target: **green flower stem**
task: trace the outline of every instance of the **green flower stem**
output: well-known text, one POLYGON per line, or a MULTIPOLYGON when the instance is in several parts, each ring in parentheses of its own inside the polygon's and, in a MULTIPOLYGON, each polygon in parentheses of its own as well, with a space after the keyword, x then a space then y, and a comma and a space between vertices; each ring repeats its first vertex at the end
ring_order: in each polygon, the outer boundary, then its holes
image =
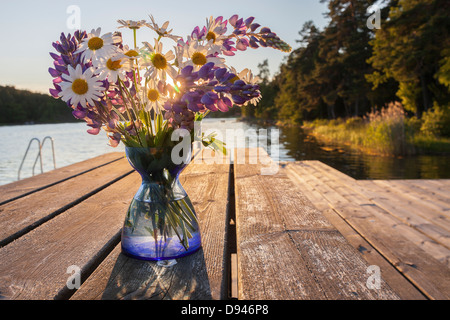
MULTIPOLYGON (((144 147, 144 145, 141 140, 139 134, 139 132, 137 128, 134 120, 129 110, 129 109, 128 105, 127 105, 124 100, 124 104, 126 108, 127 112, 127 113, 134 128, 136 132, 137 136, 138 139, 141 146, 144 147)), ((123 98, 124 95, 123 92, 122 84, 123 85, 122 81, 119 79, 118 78, 119 82, 119 89, 123 98)))
MULTIPOLYGON (((135 115, 136 119, 139 117, 137 117, 138 113, 138 109, 131 94, 128 90, 125 89, 125 91, 131 103, 132 109, 135 115)), ((123 82, 119 77, 119 83, 124 87, 125 87, 123 82)))
MULTIPOLYGON (((155 244, 157 241, 157 230, 159 229, 161 234, 165 236, 168 233, 170 233, 171 229, 174 231, 184 248, 187 250, 189 249, 189 240, 193 237, 191 233, 188 229, 189 227, 193 232, 195 229, 191 222, 199 223, 195 214, 190 209, 185 200, 181 199, 182 205, 170 200, 166 203, 169 209, 166 213, 164 217, 153 215, 151 216, 153 229, 148 231, 154 235, 155 244), (182 235, 178 231, 179 227, 181 229, 182 235), (155 221, 158 217, 158 223, 155 221)), ((157 194, 160 199, 166 199, 162 191, 157 191, 157 194)))

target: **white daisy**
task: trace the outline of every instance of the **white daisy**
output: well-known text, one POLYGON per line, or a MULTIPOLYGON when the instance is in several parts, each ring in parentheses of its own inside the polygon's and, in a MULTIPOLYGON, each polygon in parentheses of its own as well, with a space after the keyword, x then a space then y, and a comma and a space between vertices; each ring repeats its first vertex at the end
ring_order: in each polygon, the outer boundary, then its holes
POLYGON ((167 92, 168 94, 167 86, 160 80, 157 84, 155 80, 151 80, 144 91, 143 95, 143 101, 145 102, 146 108, 148 111, 152 109, 157 113, 160 113, 163 108, 164 103, 168 100, 167 92))
POLYGON ((121 36, 115 36, 111 33, 103 34, 105 35, 100 36, 101 32, 101 27, 96 30, 92 30, 87 36, 87 38, 83 39, 78 49, 75 53, 79 53, 82 52, 82 61, 85 63, 91 60, 95 66, 99 60, 103 58, 104 59, 112 55, 117 51, 117 46, 113 45, 121 41, 121 36))
POLYGON ((254 76, 251 71, 251 70, 247 68, 243 70, 239 73, 232 67, 230 68, 231 72, 237 75, 238 78, 242 80, 248 84, 252 84, 253 85, 257 84, 261 82, 261 80, 258 76, 254 76))
POLYGON ((123 51, 124 55, 128 56, 129 59, 136 60, 139 58, 140 54, 140 50, 138 48, 130 49, 131 48, 127 45, 126 44, 123 48, 123 51))
POLYGON ((130 49, 131 48, 127 45, 126 44, 123 48, 124 60, 123 58, 122 63, 127 64, 127 66, 132 70, 135 63, 136 62, 137 62, 140 57, 141 54, 139 49, 138 48, 130 49))
POLYGON ((104 89, 98 79, 94 74, 94 68, 88 68, 83 73, 81 65, 77 65, 75 69, 72 66, 68 66, 69 75, 64 74, 62 75, 63 81, 59 84, 62 90, 59 95, 64 102, 69 102, 74 106, 79 104, 84 107, 87 103, 92 106, 94 106, 94 101, 100 101, 102 96, 104 95, 103 91, 104 89))
POLYGON ((146 23, 145 25, 154 31, 160 36, 162 37, 166 37, 170 38, 175 41, 182 37, 179 36, 173 35, 171 33, 173 29, 172 29, 168 31, 167 29, 169 25, 169 21, 166 21, 160 28, 158 25, 155 21, 153 16, 151 15, 149 15, 150 19, 151 19, 151 23, 146 23))
POLYGON ((144 54, 142 54, 142 66, 148 67, 145 77, 148 77, 155 80, 159 80, 166 81, 167 77, 167 73, 173 80, 177 76, 177 72, 171 64, 170 61, 174 60, 175 56, 171 50, 164 54, 162 52, 163 44, 155 39, 155 47, 151 46, 148 42, 144 42, 145 47, 144 54))
POLYGON ((140 29, 141 27, 146 25, 146 21, 144 20, 137 21, 129 20, 117 20, 118 23, 122 25, 117 28, 127 28, 137 30, 135 29, 140 29))
POLYGON ((127 56, 121 52, 119 52, 107 59, 102 59, 98 66, 97 71, 99 74, 99 78, 102 80, 108 79, 110 82, 115 83, 118 79, 125 80, 126 72, 131 71, 131 65, 127 62, 129 62, 128 56, 127 56))
POLYGON ((207 41, 218 47, 218 53, 223 43, 228 37, 224 36, 227 30, 226 26, 227 22, 223 22, 221 17, 215 19, 211 16, 209 20, 207 20, 206 31, 204 37, 207 41))
POLYGON ((185 46, 184 51, 184 55, 188 60, 183 63, 181 69, 189 65, 194 66, 194 71, 198 71, 201 67, 207 63, 212 62, 219 67, 225 67, 224 62, 225 60, 216 56, 216 50, 215 46, 210 43, 203 45, 191 38, 190 38, 185 46))
POLYGON ((174 64, 177 68, 182 69, 179 67, 183 66, 184 56, 185 58, 184 50, 186 46, 182 40, 180 40, 177 46, 174 46, 175 54, 176 58, 175 59, 174 64))

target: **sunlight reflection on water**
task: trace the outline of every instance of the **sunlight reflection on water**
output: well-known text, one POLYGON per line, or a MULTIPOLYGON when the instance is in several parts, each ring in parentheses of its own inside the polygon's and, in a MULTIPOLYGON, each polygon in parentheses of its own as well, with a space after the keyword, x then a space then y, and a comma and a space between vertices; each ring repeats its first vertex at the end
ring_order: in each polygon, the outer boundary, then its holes
MULTIPOLYGON (((319 160, 356 179, 425 179, 450 178, 449 156, 423 156, 407 157, 402 159, 367 155, 345 147, 322 144, 309 136, 299 127, 280 128, 278 160, 282 161, 319 160)), ((59 168, 110 152, 124 152, 124 147, 122 143, 116 149, 107 145, 108 140, 103 131, 97 136, 88 135, 85 123, 8 126, 0 127, 0 134, 2 138, 0 144, 0 185, 16 181, 20 164, 30 140, 35 137, 42 141, 47 135, 53 137, 55 145, 56 166, 59 168)), ((254 136, 262 127, 255 124, 250 124, 233 119, 217 119, 211 118, 203 120, 202 127, 203 132, 208 133, 209 129, 219 132, 226 141, 226 129, 239 129, 254 136)), ((33 142, 21 172, 21 179, 32 176, 32 167, 37 155, 37 143, 33 142)), ((46 141, 43 151, 43 166, 44 172, 52 170, 53 166, 52 154, 50 141, 46 141)), ((261 140, 249 139, 247 147, 261 146, 261 140)), ((268 126, 269 143, 272 130, 277 128, 268 126)), ((40 174, 40 167, 37 163, 34 174, 40 174)), ((232 143, 226 146, 232 149, 232 143)))
MULTIPOLYGON (((117 148, 108 147, 108 140, 103 131, 97 136, 90 135, 85 131, 89 128, 84 123, 74 123, 31 125, 5 126, 0 126, 0 134, 3 138, 0 145, 1 150, 0 155, 0 185, 12 182, 17 180, 19 167, 24 156, 30 140, 36 137, 42 142, 45 137, 49 136, 54 139, 54 143, 56 163, 56 167, 59 168, 107 153, 124 151, 124 145, 120 143, 117 148)), ((226 129, 245 129, 249 127, 246 124, 232 119, 204 119, 201 130, 214 129, 225 132, 226 129)), ((21 179, 32 176, 32 171, 33 165, 38 154, 38 147, 35 140, 31 145, 20 174, 21 179)), ((44 173, 53 169, 53 163, 51 146, 51 142, 47 140, 42 151, 43 157, 43 167, 44 173)), ((40 174, 40 166, 38 161, 35 167, 35 174, 40 174)))

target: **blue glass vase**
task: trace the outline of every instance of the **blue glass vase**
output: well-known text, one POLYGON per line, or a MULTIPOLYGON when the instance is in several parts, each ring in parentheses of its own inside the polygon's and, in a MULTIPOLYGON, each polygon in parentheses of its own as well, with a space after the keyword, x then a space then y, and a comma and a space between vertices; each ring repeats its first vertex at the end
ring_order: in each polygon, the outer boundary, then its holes
MULTIPOLYGON (((186 192, 179 181, 179 176, 189 161, 176 164, 171 160, 171 148, 148 148, 126 147, 125 152, 130 165, 142 176, 142 184, 129 205, 122 231, 121 245, 124 255, 143 260, 166 260, 179 258, 193 253, 201 247, 201 237, 197 217, 192 204, 186 192)), ((185 159, 190 159, 191 155, 187 155, 185 159)))

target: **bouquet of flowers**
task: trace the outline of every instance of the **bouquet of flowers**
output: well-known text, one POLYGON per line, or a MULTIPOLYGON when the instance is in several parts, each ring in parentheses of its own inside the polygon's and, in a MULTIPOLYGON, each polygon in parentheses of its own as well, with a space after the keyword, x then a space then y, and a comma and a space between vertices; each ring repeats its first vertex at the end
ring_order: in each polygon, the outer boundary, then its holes
MULTIPOLYGON (((65 101, 71 109, 74 117, 85 120, 89 128, 88 133, 96 135, 103 129, 109 138, 109 145, 115 147, 121 142, 125 143, 127 157, 130 163, 142 176, 142 185, 130 203, 122 232, 122 251, 131 256, 147 260, 170 259, 192 253, 200 247, 200 235, 195 211, 186 193, 179 183, 178 176, 186 165, 174 162, 172 153, 176 144, 172 138, 173 133, 183 131, 183 137, 189 137, 190 144, 195 140, 201 140, 204 146, 226 153, 224 143, 215 139, 215 134, 195 136, 194 121, 200 121, 210 112, 224 112, 233 107, 257 103, 261 97, 258 79, 247 69, 240 72, 226 65, 225 58, 250 48, 269 47, 288 52, 292 49, 267 27, 262 27, 251 17, 245 20, 235 15, 228 19, 210 17, 203 28, 197 27, 185 38, 172 34, 172 30, 168 30, 169 22, 159 26, 151 15, 149 21, 118 20, 119 28, 129 28, 133 33, 134 42, 132 46, 124 44, 120 32, 102 34, 100 27, 90 32, 77 31, 72 35, 61 34, 60 40, 52 44, 57 53, 50 53, 54 61, 54 67, 48 70, 54 78, 50 94, 65 101), (146 26, 156 32, 156 39, 138 46, 136 39, 138 30, 146 26), (166 51, 162 42, 173 43, 173 47, 166 51)), ((190 159, 191 153, 185 156, 190 159)))
MULTIPOLYGON (((103 129, 108 135, 110 146, 115 147, 122 141, 126 146, 145 147, 159 147, 172 143, 168 138, 173 130, 180 128, 193 132, 194 121, 201 121, 209 112, 226 111, 231 107, 257 103, 261 97, 257 79, 248 69, 238 72, 225 64, 225 56, 234 56, 237 51, 244 51, 248 48, 269 47, 288 52, 292 48, 267 27, 262 27, 253 18, 243 19, 234 14, 229 20, 211 17, 203 28, 196 27, 190 35, 184 38, 172 34, 172 30, 168 30, 169 21, 159 26, 151 15, 149 21, 118 20, 119 28, 128 28, 133 32, 134 42, 132 47, 123 43, 120 32, 102 34, 101 27, 90 32, 76 31, 73 35, 61 33, 60 41, 54 42, 53 46, 57 53, 49 53, 54 60, 54 68, 49 69, 55 86, 49 90, 53 97, 62 99, 72 108, 74 117, 85 120, 89 128, 88 133, 96 135, 103 129), (147 27, 153 30, 157 36, 152 42, 143 42, 143 46, 138 46, 135 35, 141 27, 147 27), (162 42, 163 37, 174 42, 173 47, 166 51, 162 42), (229 27, 231 32, 227 34, 229 27)), ((203 144, 223 151, 223 145, 211 137, 204 137, 203 144)))

